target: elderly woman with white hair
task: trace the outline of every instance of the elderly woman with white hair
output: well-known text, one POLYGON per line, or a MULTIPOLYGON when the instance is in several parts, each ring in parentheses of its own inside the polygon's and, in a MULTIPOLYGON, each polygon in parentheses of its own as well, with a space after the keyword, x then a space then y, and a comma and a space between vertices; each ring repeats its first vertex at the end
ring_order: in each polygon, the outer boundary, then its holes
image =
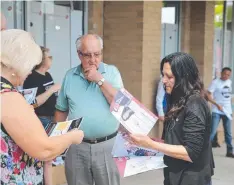
POLYGON ((5 30, 1 32, 1 83, 1 130, 1 185, 18 184, 28 184, 39 185, 43 184, 43 163, 40 161, 47 161, 56 157, 72 144, 80 144, 83 138, 83 132, 80 130, 73 130, 61 136, 53 137, 48 137, 40 121, 34 112, 34 109, 29 105, 21 94, 16 91, 15 87, 22 85, 24 81, 31 72, 32 69, 41 62, 42 54, 40 47, 35 43, 32 37, 29 33, 22 30, 13 29, 11 30, 5 30))

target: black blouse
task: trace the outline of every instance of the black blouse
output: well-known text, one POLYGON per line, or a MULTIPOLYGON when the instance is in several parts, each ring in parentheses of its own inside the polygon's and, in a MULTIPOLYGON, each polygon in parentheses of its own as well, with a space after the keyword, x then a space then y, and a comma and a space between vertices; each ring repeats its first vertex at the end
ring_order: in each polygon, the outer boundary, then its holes
MULTIPOLYGON (((27 78, 24 83, 23 88, 25 89, 38 87, 37 92, 36 96, 37 96, 44 93, 47 90, 53 85, 54 85, 54 82, 50 73, 46 72, 46 73, 47 74, 43 75, 34 70, 27 78)), ((35 109, 35 113, 39 116, 54 116, 56 100, 57 98, 57 93, 55 93, 51 95, 45 103, 35 109)))
POLYGON ((164 155, 164 161, 168 168, 166 168, 164 172, 165 180, 164 185, 207 185, 210 181, 213 174, 213 157, 210 139, 211 120, 211 116, 207 101, 197 94, 193 94, 187 101, 184 108, 179 112, 177 116, 168 120, 164 124, 164 139, 165 143, 175 145, 183 145, 187 151, 190 158, 193 162, 189 162, 171 157, 164 155))

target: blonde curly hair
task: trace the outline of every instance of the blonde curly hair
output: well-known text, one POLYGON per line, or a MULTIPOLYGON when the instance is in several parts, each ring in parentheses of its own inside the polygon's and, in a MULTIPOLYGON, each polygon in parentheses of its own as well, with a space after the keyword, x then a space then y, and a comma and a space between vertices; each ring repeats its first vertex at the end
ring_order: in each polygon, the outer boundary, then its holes
POLYGON ((1 51, 0 55, 1 61, 1 65, 6 67, 9 69, 13 69, 18 76, 25 76, 29 74, 33 68, 34 67, 40 63, 41 63, 42 59, 42 52, 40 48, 35 42, 31 34, 23 30, 17 29, 9 29, 7 30, 1 31, 1 51))

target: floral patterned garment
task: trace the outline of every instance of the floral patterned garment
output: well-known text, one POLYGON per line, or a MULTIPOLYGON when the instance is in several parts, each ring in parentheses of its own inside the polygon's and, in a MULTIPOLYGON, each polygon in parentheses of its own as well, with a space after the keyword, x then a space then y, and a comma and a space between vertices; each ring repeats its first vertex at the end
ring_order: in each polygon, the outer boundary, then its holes
MULTIPOLYGON (((43 163, 27 155, 12 139, 8 134, 5 129, 3 125, 1 123, 0 133, 1 131, 1 153, 0 158, 1 164, 1 185, 42 185, 43 179, 43 163)), ((0 93, 12 92, 12 91, 16 92, 16 89, 5 79, 1 77, 1 89, 0 93)))

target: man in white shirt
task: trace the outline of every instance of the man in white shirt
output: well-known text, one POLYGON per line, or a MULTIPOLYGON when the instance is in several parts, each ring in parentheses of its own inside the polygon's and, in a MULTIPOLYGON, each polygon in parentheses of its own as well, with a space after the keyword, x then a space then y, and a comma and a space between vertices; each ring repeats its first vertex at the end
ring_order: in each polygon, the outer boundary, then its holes
POLYGON ((213 104, 212 107, 212 123, 211 135, 210 137, 212 142, 213 140, 215 135, 221 118, 223 120, 223 124, 225 136, 225 141, 227 145, 227 152, 226 156, 229 157, 234 158, 232 140, 231 129, 232 109, 231 102, 232 86, 232 82, 230 79, 231 73, 231 69, 227 67, 223 68, 221 73, 221 77, 214 80, 212 82, 209 88, 208 87, 208 92, 207 96, 209 101, 213 104))

